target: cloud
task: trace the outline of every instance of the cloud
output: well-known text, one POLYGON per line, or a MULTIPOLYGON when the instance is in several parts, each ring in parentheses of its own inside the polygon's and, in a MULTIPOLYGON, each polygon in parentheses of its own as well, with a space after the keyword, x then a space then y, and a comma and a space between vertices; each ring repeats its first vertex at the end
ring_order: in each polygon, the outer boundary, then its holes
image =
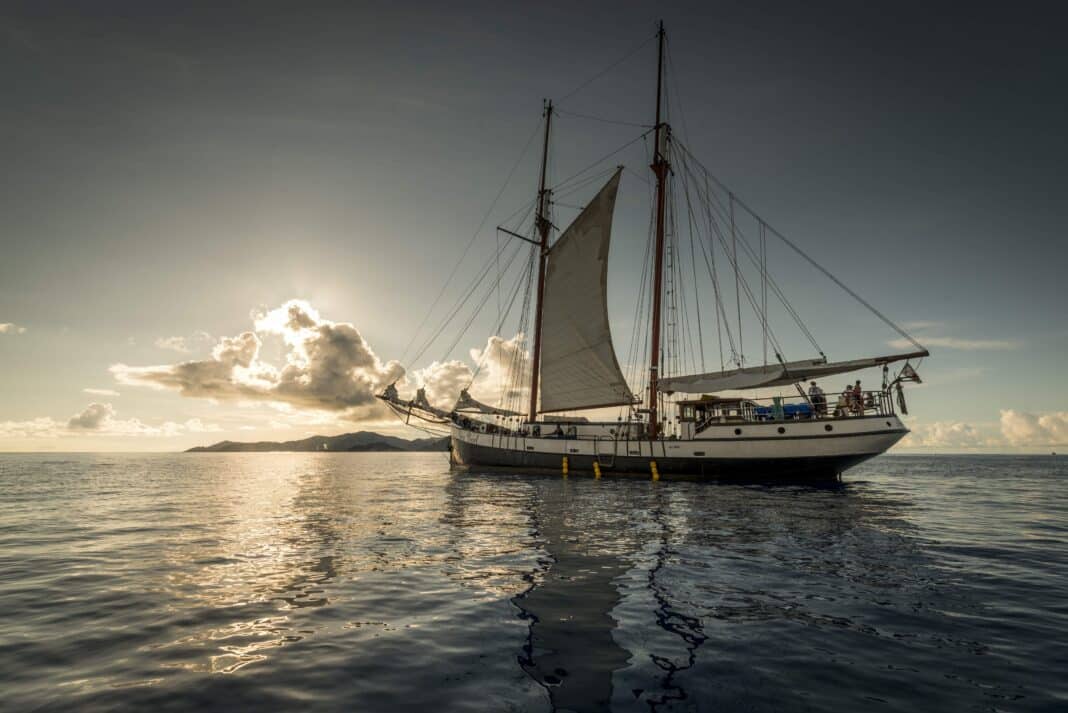
POLYGON ((938 321, 918 320, 916 321, 907 322, 902 325, 904 329, 909 330, 941 329, 945 323, 938 321))
POLYGON ((90 395, 107 396, 120 396, 119 392, 111 389, 89 388, 83 388, 82 392, 90 395))
POLYGON ((186 343, 185 338, 180 336, 172 336, 170 337, 160 337, 155 340, 154 345, 158 348, 171 350, 187 354, 190 350, 186 343))
MULTIPOLYGON (((999 350, 1012 350, 1020 348, 1021 343, 1013 340, 963 339, 952 337, 917 336, 917 341, 927 347, 939 347, 951 349, 974 351, 999 350)), ((904 339, 896 339, 887 343, 895 349, 905 349, 913 347, 912 343, 904 339)))
POLYGON ((473 376, 473 371, 469 365, 458 360, 452 360, 444 362, 433 362, 425 368, 415 371, 410 375, 413 381, 417 386, 425 388, 428 401, 439 408, 450 408, 455 403, 460 391, 468 386, 473 376))
POLYGON ((92 403, 79 413, 71 417, 68 422, 68 427, 72 430, 97 430, 101 428, 104 423, 113 419, 115 411, 111 404, 99 403, 92 403))
POLYGON ((991 448, 1010 450, 1068 445, 1068 412, 1055 412, 1035 414, 1009 409, 1001 411, 999 422, 976 426, 963 422, 946 421, 942 422, 910 424, 911 432, 899 445, 906 449, 950 449, 991 448))
POLYGON ((205 424, 198 418, 192 418, 183 423, 184 430, 190 433, 198 433, 219 432, 223 430, 221 427, 216 424, 205 424))
POLYGON ((176 391, 184 396, 220 400, 246 400, 284 403, 298 408, 339 413, 348 420, 363 420, 387 414, 373 396, 386 386, 404 377, 405 371, 397 361, 382 362, 352 324, 324 319, 310 304, 301 300, 291 300, 273 310, 253 314, 254 329, 235 336, 220 338, 209 359, 187 361, 169 365, 143 366, 114 365, 109 369, 120 383, 176 391), (263 337, 280 336, 286 346, 285 363, 278 367, 260 359, 263 337))
POLYGON ((187 338, 183 336, 173 336, 157 338, 153 343, 157 348, 170 350, 182 353, 189 353, 193 350, 197 343, 203 344, 212 341, 211 335, 203 331, 196 331, 191 337, 187 338))
POLYGON ((78 435, 168 437, 191 433, 221 432, 221 427, 215 424, 206 424, 196 417, 181 423, 167 421, 157 426, 146 424, 135 418, 120 419, 111 403, 93 402, 63 423, 47 416, 25 421, 12 421, 0 422, 0 438, 58 438, 78 435))
POLYGON ((12 323, 0 323, 0 334, 25 334, 28 328, 12 323))
POLYGON ((963 422, 941 421, 941 422, 909 424, 911 431, 900 443, 900 447, 905 449, 916 448, 938 449, 943 448, 977 448, 997 445, 997 440, 983 434, 973 425, 963 422))
POLYGON ((409 381, 415 386, 425 388, 428 400, 437 407, 448 408, 454 404, 461 390, 470 386, 469 391, 472 397, 489 404, 522 411, 525 407, 529 392, 529 385, 524 379, 522 384, 517 384, 511 375, 516 372, 529 374, 529 354, 526 350, 524 336, 519 334, 507 340, 497 336, 491 336, 483 349, 470 349, 469 354, 472 362, 479 366, 477 373, 467 363, 457 360, 434 362, 425 368, 412 372, 409 381))
POLYGON ((25 421, 6 421, 0 422, 0 438, 33 438, 54 437, 64 430, 64 425, 47 416, 25 421))
POLYGON ((1014 447, 1031 446, 1060 446, 1068 444, 1068 412, 1056 412, 1036 415, 1010 409, 1001 411, 1000 420, 1001 433, 1006 442, 1014 447))

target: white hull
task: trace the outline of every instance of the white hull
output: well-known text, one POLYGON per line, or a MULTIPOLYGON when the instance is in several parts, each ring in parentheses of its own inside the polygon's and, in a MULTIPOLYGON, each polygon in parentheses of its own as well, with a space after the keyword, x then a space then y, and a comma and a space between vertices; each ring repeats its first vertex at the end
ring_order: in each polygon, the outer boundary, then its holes
POLYGON ((451 433, 453 458, 458 464, 472 467, 489 466, 561 471, 566 457, 569 472, 592 472, 595 461, 603 472, 650 473, 654 461, 660 474, 711 478, 726 477, 751 477, 767 480, 835 477, 845 469, 888 450, 909 431, 895 415, 800 421, 780 421, 714 425, 692 438, 647 440, 628 437, 618 424, 581 424, 573 438, 533 437, 514 434, 487 433, 454 426, 451 433))

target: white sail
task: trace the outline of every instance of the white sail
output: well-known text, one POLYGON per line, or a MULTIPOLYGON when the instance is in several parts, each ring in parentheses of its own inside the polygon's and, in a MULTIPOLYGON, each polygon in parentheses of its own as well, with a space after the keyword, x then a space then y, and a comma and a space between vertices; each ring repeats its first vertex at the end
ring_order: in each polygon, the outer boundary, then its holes
POLYGON ((786 385, 808 380, 879 366, 898 361, 927 356, 927 351, 904 354, 867 358, 838 362, 828 362, 823 359, 806 360, 702 374, 661 378, 658 383, 658 390, 665 393, 713 393, 722 391, 786 385))
POLYGON ((633 403, 634 399, 620 369, 612 343, 607 310, 607 270, 613 213, 621 172, 620 168, 550 249, 547 262, 542 315, 540 412, 549 412, 633 403))

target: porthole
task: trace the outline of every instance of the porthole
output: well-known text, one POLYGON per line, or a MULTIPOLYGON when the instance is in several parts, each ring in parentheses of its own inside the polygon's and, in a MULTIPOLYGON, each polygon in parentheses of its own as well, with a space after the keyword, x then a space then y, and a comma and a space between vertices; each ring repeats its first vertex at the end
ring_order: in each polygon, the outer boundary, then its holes
POLYGON ((824 426, 825 430, 825 431, 829 432, 833 430, 833 426, 831 424, 827 424, 824 426))
POLYGON ((742 433, 742 429, 740 428, 735 428, 734 431, 735 435, 741 435, 742 433))
POLYGON ((784 434, 785 432, 785 428, 781 426, 777 428, 777 430, 779 434, 784 434))

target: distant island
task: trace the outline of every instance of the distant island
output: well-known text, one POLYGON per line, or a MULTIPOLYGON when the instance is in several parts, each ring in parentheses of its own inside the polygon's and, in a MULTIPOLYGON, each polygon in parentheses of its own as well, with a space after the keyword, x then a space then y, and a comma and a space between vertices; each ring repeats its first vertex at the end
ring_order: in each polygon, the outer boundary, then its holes
POLYGON ((448 449, 448 437, 415 439, 411 440, 364 431, 331 436, 313 436, 299 440, 279 442, 268 441, 248 442, 223 441, 207 446, 200 446, 187 449, 186 453, 211 452, 415 452, 444 451, 448 449))

